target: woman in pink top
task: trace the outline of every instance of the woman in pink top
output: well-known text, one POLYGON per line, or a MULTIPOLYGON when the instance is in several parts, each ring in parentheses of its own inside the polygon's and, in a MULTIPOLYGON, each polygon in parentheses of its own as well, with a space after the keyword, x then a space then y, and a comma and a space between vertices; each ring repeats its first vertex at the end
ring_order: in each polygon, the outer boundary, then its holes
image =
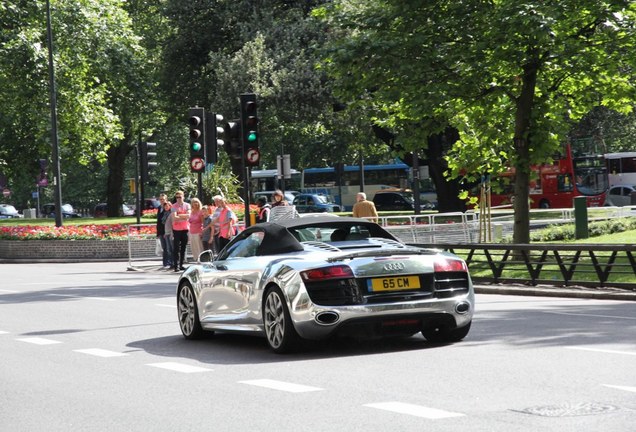
POLYGON ((173 219, 173 236, 174 240, 173 251, 173 259, 174 271, 177 272, 181 270, 186 270, 183 266, 185 258, 185 253, 188 241, 188 237, 190 209, 190 205, 184 201, 184 191, 177 191, 175 195, 176 203, 172 206, 171 211, 173 219))
POLYGON ((191 207, 191 211, 189 219, 189 239, 192 255, 195 260, 198 260, 199 254, 203 252, 202 233, 202 227, 204 214, 203 214, 201 201, 197 198, 192 198, 190 203, 191 207))

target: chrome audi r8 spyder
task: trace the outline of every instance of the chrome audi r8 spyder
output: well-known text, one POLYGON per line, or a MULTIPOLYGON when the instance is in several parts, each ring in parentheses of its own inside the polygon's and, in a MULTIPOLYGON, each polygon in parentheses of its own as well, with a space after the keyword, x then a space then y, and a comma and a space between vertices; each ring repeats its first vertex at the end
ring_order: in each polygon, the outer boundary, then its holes
POLYGON ((429 342, 454 342, 463 339, 469 333, 474 309, 474 291, 466 263, 455 255, 436 250, 405 245, 380 226, 365 219, 317 216, 257 224, 242 231, 214 258, 210 250, 202 253, 198 261, 181 274, 177 287, 178 319, 184 338, 198 339, 206 332, 223 331, 256 333, 264 336, 273 351, 279 353, 294 351, 302 340, 316 340, 338 335, 360 337, 409 336, 421 332, 429 342))

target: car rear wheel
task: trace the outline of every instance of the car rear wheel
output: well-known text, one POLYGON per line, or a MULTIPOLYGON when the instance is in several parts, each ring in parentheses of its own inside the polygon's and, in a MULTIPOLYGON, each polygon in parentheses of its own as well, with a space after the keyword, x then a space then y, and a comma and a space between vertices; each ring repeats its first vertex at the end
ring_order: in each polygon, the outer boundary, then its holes
POLYGON ((203 335, 203 330, 200 323, 196 301, 192 288, 188 283, 184 283, 179 289, 177 297, 177 304, 179 324, 183 335, 187 339, 200 339, 203 335))
POLYGON ((471 323, 467 325, 462 327, 450 329, 446 327, 437 327, 426 329, 421 331, 422 335, 430 342, 442 343, 457 342, 465 338, 470 331, 471 323))
POLYGON ((266 336, 268 344, 273 351, 277 353, 282 353, 294 351, 297 347, 300 339, 294 327, 281 290, 276 287, 271 289, 267 292, 263 308, 263 318, 266 336))

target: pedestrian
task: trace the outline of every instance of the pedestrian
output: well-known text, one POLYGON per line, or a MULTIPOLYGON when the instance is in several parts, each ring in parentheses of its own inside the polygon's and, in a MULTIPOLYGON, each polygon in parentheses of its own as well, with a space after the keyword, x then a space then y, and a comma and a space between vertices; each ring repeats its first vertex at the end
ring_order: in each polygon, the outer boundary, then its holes
POLYGON ((173 249, 173 268, 175 272, 185 270, 184 263, 187 244, 188 240, 189 224, 189 220, 191 208, 189 204, 184 201, 184 191, 177 191, 175 195, 175 203, 170 210, 173 214, 173 234, 174 238, 173 249))
POLYGON ((272 201, 271 206, 272 208, 280 206, 287 206, 288 202, 284 199, 284 195, 282 191, 277 189, 274 193, 272 197, 272 201))
POLYGON ((191 207, 191 211, 189 219, 189 239, 192 255, 195 261, 197 261, 200 254, 204 250, 202 242, 202 227, 204 214, 202 210, 202 202, 197 198, 192 198, 190 203, 191 207))
POLYGON ((212 223, 218 222, 219 226, 218 238, 219 250, 222 250, 229 242, 235 234, 235 225, 238 221, 238 219, 232 210, 228 207, 224 198, 218 195, 215 199, 215 203, 218 202, 220 210, 215 221, 214 217, 212 223))
POLYGON ((159 195, 159 199, 160 205, 157 210, 156 229, 156 235, 158 239, 162 249, 162 264, 163 268, 170 268, 171 264, 168 249, 165 238, 165 229, 164 220, 165 212, 164 205, 167 201, 167 195, 163 193, 159 195))
POLYGON ((173 225, 174 215, 171 211, 172 205, 170 201, 166 200, 163 205, 164 212, 162 221, 164 228, 164 244, 165 244, 164 251, 164 269, 169 270, 173 265, 173 244, 174 240, 173 235, 173 225))
POLYGON ((366 194, 363 192, 359 192, 356 196, 356 203, 353 207, 352 213, 353 217, 366 218, 372 221, 377 223, 378 219, 378 214, 375 205, 372 201, 367 200, 366 194))
POLYGON ((202 207, 203 215, 202 232, 201 237, 203 246, 203 250, 212 250, 214 246, 213 245, 213 237, 214 225, 212 221, 212 216, 210 213, 211 206, 206 205, 202 207))
POLYGON ((215 195, 213 198, 215 209, 212 213, 212 226, 213 224, 212 233, 212 245, 215 256, 220 252, 219 241, 219 219, 222 208, 221 204, 224 198, 220 195, 215 195))
POLYGON ((256 223, 268 222, 270 213, 271 205, 267 202, 267 198, 264 196, 260 196, 257 200, 258 211, 256 215, 256 223))

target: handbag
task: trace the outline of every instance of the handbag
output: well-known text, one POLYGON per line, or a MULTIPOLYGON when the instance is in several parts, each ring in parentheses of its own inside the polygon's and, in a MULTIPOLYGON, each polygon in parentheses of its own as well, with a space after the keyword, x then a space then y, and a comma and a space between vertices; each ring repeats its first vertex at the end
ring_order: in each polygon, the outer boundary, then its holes
POLYGON ((162 257, 163 255, 163 250, 160 239, 158 238, 156 238, 156 243, 155 252, 156 256, 162 257))

